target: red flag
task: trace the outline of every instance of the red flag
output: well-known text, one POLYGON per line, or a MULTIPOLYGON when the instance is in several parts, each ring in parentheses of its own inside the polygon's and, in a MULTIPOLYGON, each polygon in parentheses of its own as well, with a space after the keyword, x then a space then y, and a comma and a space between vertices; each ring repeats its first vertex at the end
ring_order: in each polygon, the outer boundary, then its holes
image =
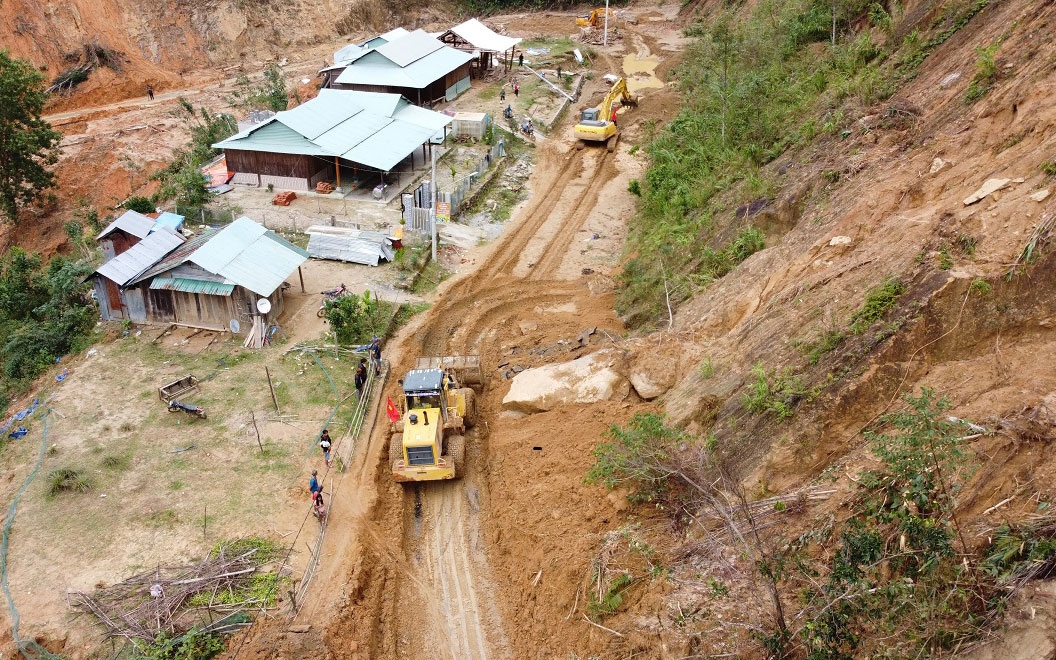
POLYGON ((391 397, 387 397, 387 414, 391 422, 395 423, 399 421, 400 415, 398 410, 391 397))

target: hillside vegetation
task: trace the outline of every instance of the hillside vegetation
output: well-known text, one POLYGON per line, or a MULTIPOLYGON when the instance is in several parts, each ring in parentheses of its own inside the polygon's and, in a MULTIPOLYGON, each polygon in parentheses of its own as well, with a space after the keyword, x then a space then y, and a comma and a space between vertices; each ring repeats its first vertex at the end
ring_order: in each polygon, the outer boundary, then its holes
MULTIPOLYGON (((1048 576, 1056 562, 1051 450, 1037 441, 1056 437, 1053 374, 1039 365, 1053 357, 1052 230, 1056 117, 1051 108, 1056 56, 1047 40, 1056 19, 1052 3, 1008 0, 940 0, 902 3, 850 0, 699 4, 685 33, 693 40, 675 74, 685 104, 673 122, 652 128, 648 171, 629 188, 642 199, 630 229, 617 309, 633 328, 670 334, 677 348, 665 349, 681 382, 661 400, 666 415, 641 417, 612 431, 596 452, 591 481, 629 489, 645 520, 662 510, 671 528, 665 533, 629 532, 626 548, 606 542, 597 559, 629 567, 619 575, 596 576, 595 618, 620 631, 660 573, 671 572, 675 584, 662 598, 679 652, 803 658, 938 657, 965 650, 991 633, 1027 580, 1048 576), (990 178, 1001 191, 981 198, 972 195, 990 178)), ((1002 657, 1020 657, 1013 638, 1002 657)))

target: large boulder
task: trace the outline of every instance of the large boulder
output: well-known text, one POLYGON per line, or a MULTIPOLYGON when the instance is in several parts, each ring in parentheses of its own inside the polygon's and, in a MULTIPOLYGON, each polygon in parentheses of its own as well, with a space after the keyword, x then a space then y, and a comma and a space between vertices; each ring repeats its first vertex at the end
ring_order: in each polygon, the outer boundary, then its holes
POLYGON ((629 374, 629 381, 641 398, 648 401, 656 398, 664 394, 674 386, 676 382, 675 366, 677 365, 677 356, 674 357, 674 364, 670 355, 660 355, 655 352, 643 351, 635 356, 632 362, 629 374))
POLYGON ((513 377, 509 391, 503 400, 503 407, 508 410, 530 413, 548 411, 562 404, 589 403, 607 400, 621 400, 629 395, 630 384, 622 373, 624 359, 619 352, 605 350, 596 352, 572 361, 525 370, 513 377))

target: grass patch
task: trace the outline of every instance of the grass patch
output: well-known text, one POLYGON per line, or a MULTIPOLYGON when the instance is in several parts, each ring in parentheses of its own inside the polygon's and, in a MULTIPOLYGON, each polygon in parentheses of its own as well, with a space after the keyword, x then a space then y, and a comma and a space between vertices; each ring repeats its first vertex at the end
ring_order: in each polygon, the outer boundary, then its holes
POLYGON ((410 292, 420 295, 434 291, 440 283, 450 275, 451 273, 435 262, 430 261, 422 270, 410 292))
POLYGON ((404 326, 413 318, 419 314, 423 313, 431 307, 431 303, 425 302, 402 303, 396 312, 393 330, 395 331, 404 326))
POLYGON ((117 471, 127 470, 131 465, 131 457, 125 453, 120 455, 108 455, 103 457, 102 466, 107 469, 117 471))
POLYGON ((799 346, 800 350, 807 359, 810 365, 816 365, 820 360, 822 356, 836 349, 844 340, 847 337, 843 331, 834 329, 829 329, 823 331, 819 336, 810 342, 806 342, 799 346))
POLYGON ((884 316, 890 308, 894 306, 900 296, 904 293, 906 286, 897 276, 887 276, 880 285, 869 290, 862 308, 855 312, 850 318, 850 329, 855 334, 860 334, 884 316))
POLYGON ((60 468, 49 472, 48 477, 48 485, 47 494, 52 497, 65 493, 82 493, 90 491, 93 487, 93 483, 90 477, 81 470, 70 468, 60 468))
POLYGON ((179 523, 179 518, 176 512, 171 509, 165 509, 163 510, 149 513, 145 516, 144 521, 148 526, 156 528, 172 528, 179 523))

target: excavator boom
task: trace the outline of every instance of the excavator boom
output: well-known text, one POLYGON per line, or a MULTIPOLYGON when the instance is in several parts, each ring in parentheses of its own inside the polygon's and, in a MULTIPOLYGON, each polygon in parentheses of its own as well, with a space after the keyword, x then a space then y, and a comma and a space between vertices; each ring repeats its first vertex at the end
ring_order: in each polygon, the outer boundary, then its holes
POLYGON ((574 136, 583 143, 606 143, 611 151, 614 146, 618 132, 615 120, 615 110, 618 109, 617 102, 623 105, 637 105, 637 99, 628 91, 625 79, 621 77, 617 79, 598 106, 582 110, 580 121, 574 126, 574 136))

